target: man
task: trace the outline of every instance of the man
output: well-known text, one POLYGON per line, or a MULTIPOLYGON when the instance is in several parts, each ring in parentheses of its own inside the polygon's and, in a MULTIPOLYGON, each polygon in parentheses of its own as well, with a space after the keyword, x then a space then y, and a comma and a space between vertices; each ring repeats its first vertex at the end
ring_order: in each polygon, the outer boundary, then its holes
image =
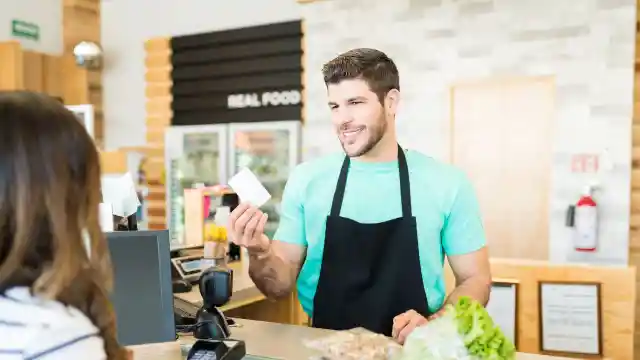
POLYGON ((445 301, 454 304, 459 296, 469 296, 484 304, 488 302, 491 280, 485 237, 475 194, 469 181, 461 171, 414 151, 404 151, 397 143, 395 121, 400 98, 399 75, 394 62, 383 53, 373 49, 355 49, 342 54, 325 64, 322 71, 327 88, 332 122, 344 152, 299 165, 292 173, 285 188, 281 208, 281 220, 273 241, 262 233, 268 216, 247 204, 241 204, 231 215, 229 227, 233 241, 248 250, 250 260, 249 271, 258 288, 270 298, 288 295, 296 283, 301 304, 312 319, 312 326, 339 330, 362 326, 376 332, 392 336, 402 344, 411 331, 437 315, 446 299, 443 275, 443 259, 446 254, 456 278, 456 287, 445 301))

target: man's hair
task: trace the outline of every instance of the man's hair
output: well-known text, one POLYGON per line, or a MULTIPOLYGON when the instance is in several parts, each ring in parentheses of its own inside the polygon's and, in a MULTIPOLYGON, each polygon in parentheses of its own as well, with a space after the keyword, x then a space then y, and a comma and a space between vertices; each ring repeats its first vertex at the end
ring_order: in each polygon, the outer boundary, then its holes
POLYGON ((356 48, 348 51, 339 55, 323 65, 322 71, 324 79, 326 85, 339 83, 344 80, 359 79, 366 81, 370 88, 378 97, 381 103, 389 91, 393 89, 400 90, 398 69, 393 61, 384 53, 378 50, 370 48, 356 48))

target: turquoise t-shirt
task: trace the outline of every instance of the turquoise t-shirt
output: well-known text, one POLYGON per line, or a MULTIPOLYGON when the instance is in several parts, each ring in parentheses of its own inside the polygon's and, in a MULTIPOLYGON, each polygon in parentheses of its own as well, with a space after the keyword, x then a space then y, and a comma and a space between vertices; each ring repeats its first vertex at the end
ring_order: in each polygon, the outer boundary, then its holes
MULTIPOLYGON (((445 300, 445 287, 443 273, 444 255, 457 255, 473 252, 485 246, 486 240, 475 193, 466 175, 455 167, 439 162, 432 158, 409 149, 406 154, 410 176, 412 212, 417 221, 419 255, 423 282, 430 310, 437 311, 445 300)), ((313 313, 313 301, 318 283, 323 253, 326 219, 329 214, 338 177, 344 157, 343 152, 298 165, 291 175, 284 190, 279 227, 273 239, 307 247, 307 255, 297 281, 298 295, 303 308, 310 317, 313 313)), ((402 216, 398 166, 398 161, 379 163, 363 162, 352 158, 340 216, 362 223, 378 223, 402 216)))

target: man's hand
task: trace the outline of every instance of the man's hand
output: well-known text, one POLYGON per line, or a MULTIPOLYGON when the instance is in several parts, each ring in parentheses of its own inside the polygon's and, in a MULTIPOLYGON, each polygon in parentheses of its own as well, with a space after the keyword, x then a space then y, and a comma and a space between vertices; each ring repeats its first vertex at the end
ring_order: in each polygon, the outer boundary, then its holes
POLYGON ((429 321, 414 310, 410 310, 406 312, 397 316, 393 319, 393 323, 392 336, 396 341, 402 345, 406 340, 409 335, 415 328, 425 324, 429 321))
POLYGON ((267 215, 255 207, 247 203, 241 203, 231 214, 229 220, 229 228, 231 241, 237 245, 246 248, 251 254, 261 254, 267 252, 270 245, 270 241, 264 233, 264 228, 267 221, 267 215))
POLYGON ((428 321, 432 321, 443 315, 444 315, 445 311, 446 311, 445 307, 442 307, 442 308, 428 317, 428 321))

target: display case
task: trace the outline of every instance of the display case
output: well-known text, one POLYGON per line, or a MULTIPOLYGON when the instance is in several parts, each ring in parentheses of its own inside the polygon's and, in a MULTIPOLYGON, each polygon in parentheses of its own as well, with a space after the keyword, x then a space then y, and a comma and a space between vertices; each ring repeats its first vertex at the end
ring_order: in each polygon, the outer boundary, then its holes
POLYGON ((285 184, 292 170, 300 161, 300 121, 288 121, 253 123, 230 124, 229 151, 230 156, 229 163, 230 174, 235 174, 241 169, 247 167, 256 175, 272 196, 269 202, 262 207, 263 211, 268 214, 268 222, 264 232, 271 238, 275 232, 280 218, 280 205, 285 184))
POLYGON ((184 240, 184 190, 193 188, 218 185, 226 182, 228 175, 228 130, 227 125, 204 125, 202 126, 189 126, 171 127, 166 130, 165 138, 166 200, 166 219, 173 244, 182 244, 184 240))
POLYGON ((165 152, 167 207, 167 222, 174 244, 184 244, 184 190, 194 188, 226 184, 229 178, 246 166, 254 172, 272 196, 271 200, 261 208, 270 216, 265 232, 270 237, 274 234, 280 217, 280 204, 284 187, 291 171, 300 161, 300 120, 287 121, 242 123, 223 125, 179 126, 169 128, 166 133, 165 152))

